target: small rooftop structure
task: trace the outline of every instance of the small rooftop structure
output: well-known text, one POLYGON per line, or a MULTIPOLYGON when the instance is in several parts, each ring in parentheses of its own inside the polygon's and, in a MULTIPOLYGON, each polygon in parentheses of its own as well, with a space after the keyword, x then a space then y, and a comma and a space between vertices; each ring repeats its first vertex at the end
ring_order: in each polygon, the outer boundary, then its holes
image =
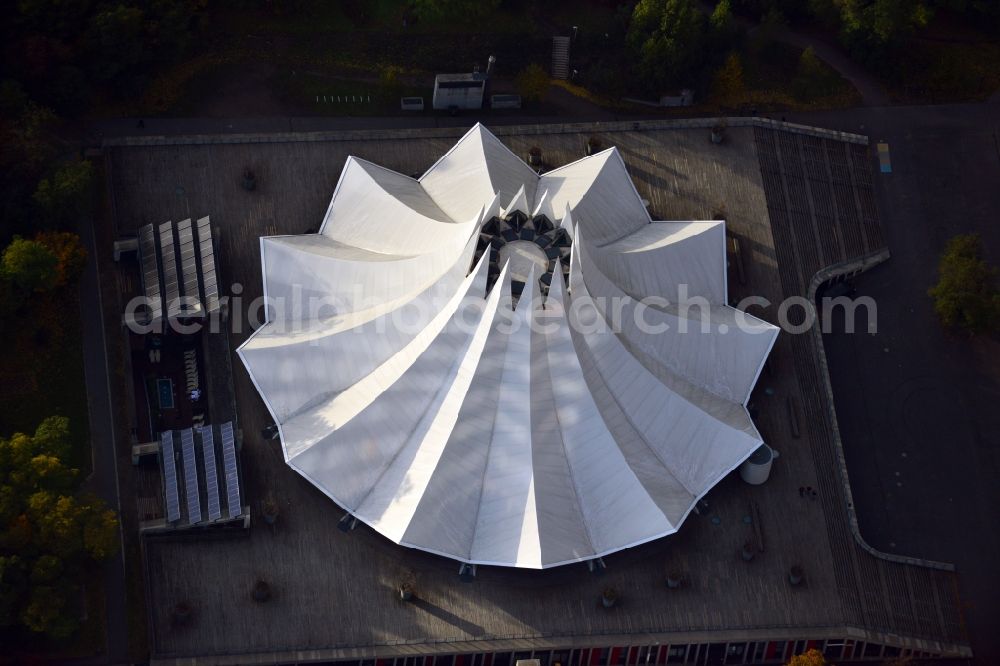
POLYGON ((156 455, 161 472, 164 506, 162 519, 145 521, 141 527, 144 533, 156 533, 183 528, 217 526, 241 520, 246 525, 248 510, 241 494, 237 443, 233 423, 228 421, 217 426, 207 425, 161 432, 157 441, 133 446, 134 458, 156 455))
POLYGON ((433 108, 438 110, 457 109, 478 109, 482 108, 487 74, 478 72, 463 74, 440 74, 436 76, 433 94, 433 108))
POLYGON ((138 243, 143 290, 148 303, 144 313, 145 324, 161 324, 164 319, 203 318, 208 314, 218 311, 220 306, 214 248, 210 219, 206 216, 194 222, 190 219, 175 223, 170 221, 157 225, 150 224, 139 228, 138 243))

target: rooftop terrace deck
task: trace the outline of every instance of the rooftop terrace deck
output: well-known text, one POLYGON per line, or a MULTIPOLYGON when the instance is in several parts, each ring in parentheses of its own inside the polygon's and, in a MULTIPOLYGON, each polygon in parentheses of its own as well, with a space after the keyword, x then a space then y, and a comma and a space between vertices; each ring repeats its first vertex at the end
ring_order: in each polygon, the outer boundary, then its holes
MULTIPOLYGON (((282 511, 274 529, 258 521, 247 538, 207 541, 151 541, 146 544, 154 655, 162 659, 198 655, 247 663, 256 652, 266 661, 512 649, 516 645, 584 646, 651 642, 721 631, 740 636, 841 636, 850 629, 924 640, 932 647, 964 642, 952 572, 887 561, 873 555, 853 538, 822 364, 815 336, 781 334, 752 400, 761 434, 781 455, 767 484, 753 488, 730 476, 710 493, 707 513, 691 516, 677 535, 607 557, 608 572, 598 579, 579 564, 542 572, 481 568, 474 584, 459 583, 456 562, 394 545, 364 526, 346 535, 336 528, 343 511, 283 463, 279 445, 258 436, 270 418, 243 368, 236 363, 234 380, 241 428, 246 492, 258 517, 265 498, 274 497, 282 511), (182 600, 195 607, 195 621, 183 628, 171 626, 171 609, 182 600), (270 582, 275 598, 264 604, 251 601, 251 590, 258 577, 270 582), (407 576, 415 577, 416 603, 400 602, 394 588, 407 576), (750 564, 740 560, 740 545, 753 536, 764 549, 750 564), (686 572, 690 584, 668 591, 663 580, 668 569, 686 572), (792 588, 784 579, 793 563, 805 567, 806 584, 792 588), (609 585, 622 594, 617 607, 602 609, 598 595, 609 585), (794 437, 789 417, 789 398, 795 396, 801 433, 794 437), (802 485, 819 489, 817 501, 799 497, 802 485)), ((743 250, 745 285, 729 270, 732 300, 753 293, 778 304, 785 295, 805 295, 816 270, 877 254, 883 248, 870 182, 870 157, 865 146, 761 127, 730 127, 723 145, 711 145, 706 129, 655 129, 629 126, 505 128, 498 134, 518 155, 537 145, 552 167, 580 158, 592 133, 619 148, 639 191, 657 219, 724 219, 743 250)), ((209 213, 221 233, 218 251, 223 295, 234 282, 242 285, 239 331, 233 333, 233 349, 250 333, 249 319, 261 311, 248 305, 261 294, 259 236, 303 232, 319 225, 347 155, 355 155, 407 174, 420 174, 453 144, 461 130, 346 134, 317 140, 199 142, 112 146, 108 155, 120 234, 145 224, 209 213), (249 192, 239 186, 244 168, 257 173, 257 190, 249 192)), ((774 322, 776 305, 762 312, 774 322)))

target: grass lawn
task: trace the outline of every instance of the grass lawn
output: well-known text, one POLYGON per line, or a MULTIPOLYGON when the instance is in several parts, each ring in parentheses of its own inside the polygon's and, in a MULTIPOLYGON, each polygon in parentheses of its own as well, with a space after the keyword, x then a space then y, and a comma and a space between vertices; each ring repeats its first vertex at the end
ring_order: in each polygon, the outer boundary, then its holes
POLYGON ((727 100, 720 106, 727 108, 753 106, 762 111, 771 110, 799 110, 841 108, 860 104, 861 96, 851 83, 843 78, 834 70, 821 61, 822 77, 815 89, 799 90, 796 86, 796 78, 803 49, 784 43, 775 41, 757 48, 749 47, 740 54, 744 72, 744 94, 737 100, 727 100))
POLYGON ((390 88, 377 81, 352 79, 299 71, 295 72, 285 72, 275 77, 275 89, 282 100, 291 108, 302 108, 312 115, 335 116, 366 116, 411 115, 415 112, 402 112, 400 106, 400 96, 419 96, 424 98, 425 109, 430 111, 433 88, 430 84, 421 86, 402 83, 390 88))
POLYGON ((882 76, 882 83, 895 101, 907 103, 934 103, 984 100, 1000 88, 1000 43, 992 42, 968 43, 915 39, 908 46, 905 56, 898 59, 898 64, 891 76, 882 76))

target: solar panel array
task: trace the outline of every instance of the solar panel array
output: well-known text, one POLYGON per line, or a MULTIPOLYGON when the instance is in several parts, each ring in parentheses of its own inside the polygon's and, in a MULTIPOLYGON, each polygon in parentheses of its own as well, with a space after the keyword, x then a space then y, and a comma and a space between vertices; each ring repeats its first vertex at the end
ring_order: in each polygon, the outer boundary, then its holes
POLYGON ((205 476, 205 483, 208 506, 208 519, 212 521, 218 520, 221 516, 218 477, 215 454, 213 430, 211 426, 201 426, 199 430, 203 454, 203 468, 205 476))
POLYGON ((169 318, 177 317, 180 313, 180 285, 178 275, 174 243, 173 222, 165 222, 159 226, 161 257, 161 263, 163 271, 164 291, 166 296, 167 314, 169 318))
POLYGON ((209 217, 206 216, 197 220, 197 232, 199 245, 204 303, 208 312, 215 312, 219 307, 219 294, 214 253, 214 247, 209 217))
POLYGON ((167 522, 174 522, 180 519, 180 510, 176 466, 173 442, 173 431, 161 432, 161 450, 164 478, 164 488, 167 522))
POLYGON ((139 244, 143 286, 150 310, 151 319, 155 321, 162 318, 163 312, 161 289, 156 251, 155 234, 152 224, 141 227, 139 231, 139 244))
POLYGON ((226 486, 228 513, 230 518, 236 518, 242 513, 236 457, 233 425, 231 421, 222 424, 220 428, 222 443, 224 470, 226 486))
POLYGON ((201 316, 202 308, 199 296, 198 263, 194 238, 192 232, 192 224, 190 218, 177 223, 177 232, 183 293, 185 297, 180 310, 187 316, 201 316))
POLYGON ((194 445, 194 436, 191 427, 180 431, 181 438, 185 485, 186 489, 187 510, 189 523, 194 524, 202 521, 197 466, 196 453, 194 445))

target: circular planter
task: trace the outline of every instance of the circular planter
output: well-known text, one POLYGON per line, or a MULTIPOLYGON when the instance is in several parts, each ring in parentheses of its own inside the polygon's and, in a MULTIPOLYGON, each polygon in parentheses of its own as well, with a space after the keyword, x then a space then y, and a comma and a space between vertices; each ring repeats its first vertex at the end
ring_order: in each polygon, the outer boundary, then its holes
POLYGON ((262 603, 269 601, 271 597, 271 590, 269 584, 259 579, 255 585, 252 592, 252 597, 254 601, 262 603))
POLYGON ((739 467, 740 476, 743 481, 751 485, 760 485, 768 480, 774 459, 778 457, 778 453, 765 444, 761 444, 739 467))

